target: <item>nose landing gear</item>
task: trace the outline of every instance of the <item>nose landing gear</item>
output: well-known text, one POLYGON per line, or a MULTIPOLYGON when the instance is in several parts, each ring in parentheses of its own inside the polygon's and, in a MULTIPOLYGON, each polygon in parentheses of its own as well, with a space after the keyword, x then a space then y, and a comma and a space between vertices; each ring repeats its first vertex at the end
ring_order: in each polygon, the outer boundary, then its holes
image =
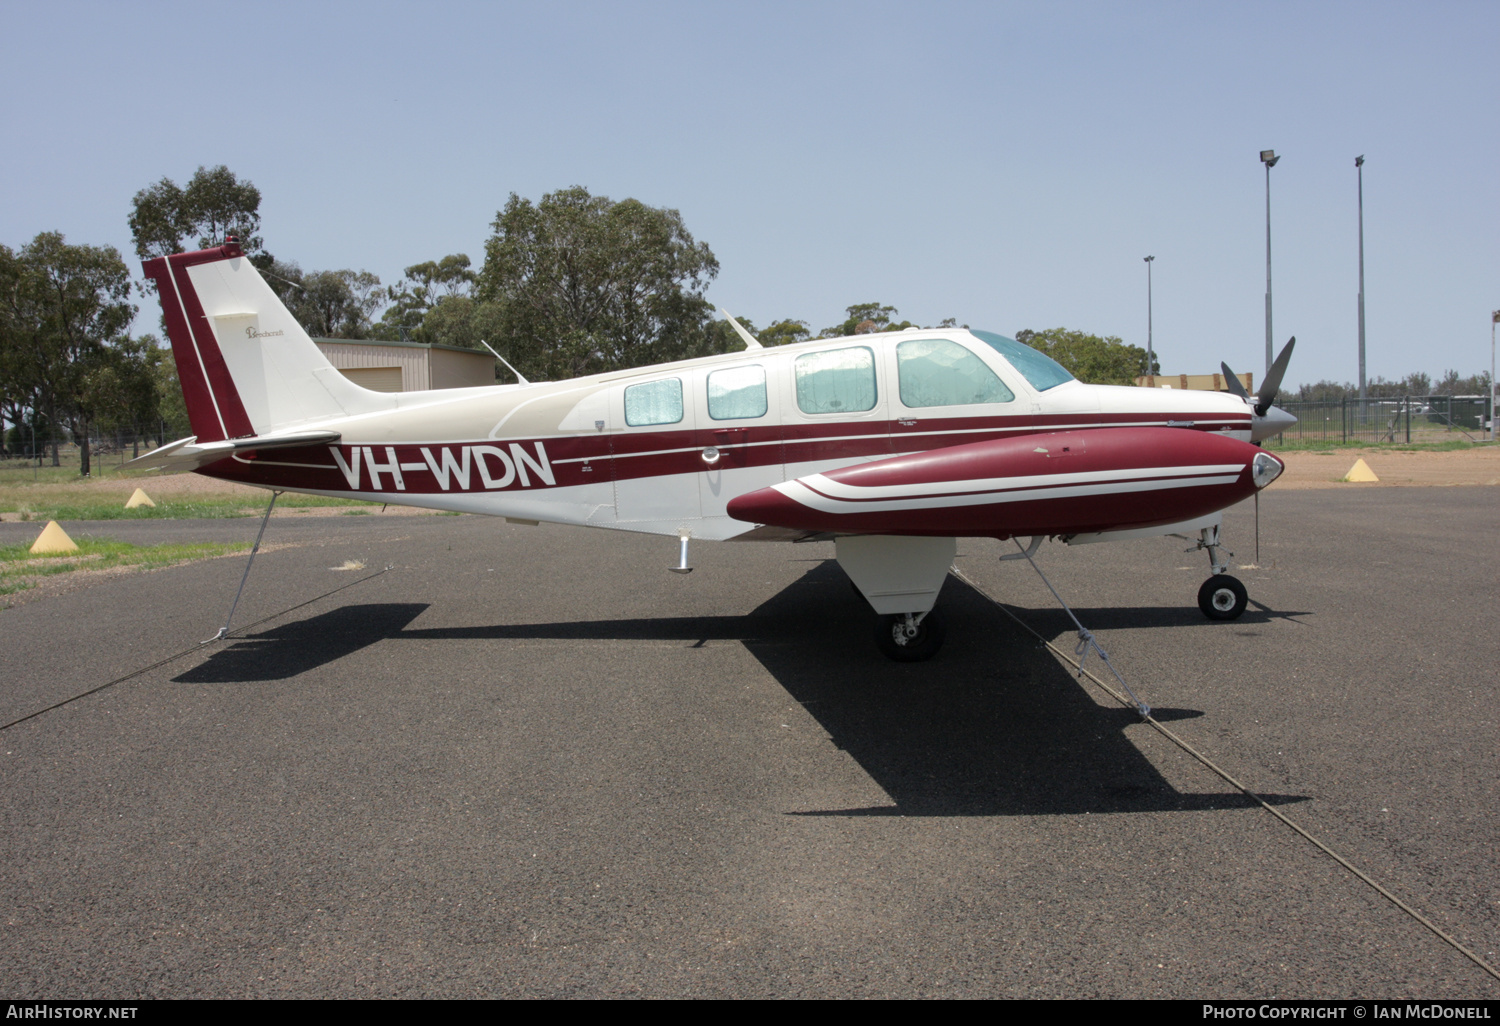
POLYGON ((1219 526, 1212 526, 1201 530, 1197 548, 1208 550, 1212 575, 1199 589, 1198 604, 1205 616, 1213 620, 1234 620, 1243 614, 1248 604, 1248 593, 1242 582, 1227 573, 1228 562, 1220 556, 1221 548, 1231 559, 1234 555, 1220 545, 1219 526))

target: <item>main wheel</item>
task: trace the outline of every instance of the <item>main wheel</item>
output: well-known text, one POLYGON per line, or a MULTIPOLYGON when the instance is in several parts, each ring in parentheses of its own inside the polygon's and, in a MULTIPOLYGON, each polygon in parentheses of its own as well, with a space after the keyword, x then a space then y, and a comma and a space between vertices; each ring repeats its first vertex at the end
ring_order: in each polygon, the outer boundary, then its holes
POLYGON ((1248 604, 1247 590, 1239 580, 1226 574, 1220 574, 1211 577, 1201 586, 1198 595, 1198 603, 1202 611, 1210 620, 1233 620, 1242 615, 1248 604))
POLYGON ((906 616, 902 614, 882 616, 877 621, 875 633, 876 644, 882 653, 894 661, 907 662, 923 661, 932 657, 941 647, 945 638, 945 625, 935 610, 928 613, 917 626, 915 636, 908 636, 906 629, 906 616))

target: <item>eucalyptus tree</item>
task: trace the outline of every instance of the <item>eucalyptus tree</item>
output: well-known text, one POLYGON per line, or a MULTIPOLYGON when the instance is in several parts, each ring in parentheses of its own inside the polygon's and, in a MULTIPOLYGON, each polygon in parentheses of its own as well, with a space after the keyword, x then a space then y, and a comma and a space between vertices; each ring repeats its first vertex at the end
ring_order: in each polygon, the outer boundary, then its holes
POLYGON ((536 204, 513 193, 494 221, 476 291, 478 304, 494 303, 500 335, 491 341, 528 377, 557 379, 727 351, 731 336, 713 329, 713 310, 702 294, 720 268, 708 244, 695 241, 677 210, 651 207, 633 198, 616 202, 576 186, 544 195, 536 204))
POLYGON ((314 337, 360 339, 372 337, 372 314, 386 303, 387 290, 382 287, 379 277, 370 272, 349 270, 305 271, 294 262, 277 260, 264 253, 252 259, 268 285, 307 332, 314 337))
POLYGON ((1147 353, 1143 348, 1126 344, 1117 336, 1099 336, 1060 327, 1043 331, 1023 330, 1016 333, 1016 340, 1043 352, 1062 365, 1081 381, 1093 384, 1133 385, 1136 377, 1159 372, 1159 367, 1147 369, 1147 353))
POLYGON ((259 190, 248 180, 241 180, 223 164, 211 168, 199 167, 186 186, 182 188, 166 177, 137 193, 133 200, 129 224, 137 255, 144 259, 180 252, 192 246, 202 249, 221 244, 232 234, 248 255, 260 251, 263 241, 259 235, 260 219, 258 209, 261 197, 259 190))
POLYGON ((421 342, 437 342, 480 348, 477 341, 483 334, 482 328, 473 322, 486 320, 484 314, 476 309, 472 296, 479 277, 466 253, 448 255, 436 261, 425 261, 405 268, 403 280, 389 289, 387 294, 390 304, 373 330, 374 337, 389 340, 413 340, 421 342))
MULTIPOLYGON (((90 473, 89 430, 107 396, 102 386, 111 369, 120 367, 119 345, 126 342, 137 308, 129 302, 132 281, 120 254, 112 247, 68 245, 61 233, 43 232, 17 253, 0 246, 0 332, 7 365, 31 396, 35 408, 52 428, 67 422, 80 446, 81 475, 90 473)), ((52 447, 53 466, 59 465, 55 432, 52 447)))

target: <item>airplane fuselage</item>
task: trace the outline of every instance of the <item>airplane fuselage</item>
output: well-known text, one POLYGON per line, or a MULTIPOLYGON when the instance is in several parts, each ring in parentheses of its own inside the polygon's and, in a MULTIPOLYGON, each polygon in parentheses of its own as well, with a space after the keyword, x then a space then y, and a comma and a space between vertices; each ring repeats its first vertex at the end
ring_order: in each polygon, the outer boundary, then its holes
MULTIPOLYGON (((558 382, 398 394, 388 410, 298 425, 299 429, 336 428, 339 444, 236 454, 200 470, 204 474, 266 487, 515 518, 712 539, 750 536, 758 524, 730 516, 730 500, 815 474, 951 447, 1044 435, 1060 439, 1043 460, 1028 451, 1046 446, 1010 444, 1012 478, 1030 456, 1038 474, 1056 474, 1065 455, 1074 480, 1103 482, 1123 470, 1151 468, 1150 451, 1134 450, 1093 459, 1085 442, 1122 430, 1148 446, 1181 434, 1189 446, 1205 445, 1207 435, 1247 443, 1252 431, 1251 410, 1233 395, 1090 385, 1067 379, 1039 388, 992 346, 968 330, 910 330, 755 350, 558 382), (1165 437, 1137 431, 1173 429, 1165 437)), ((1188 511, 1153 493, 1151 519, 1164 523, 1199 514, 1200 500, 1188 511)), ((1009 535, 980 519, 910 532, 1009 535)), ((1092 522, 1085 530, 1140 525, 1141 514, 1134 511, 1119 524, 1092 522)), ((985 476, 1007 476, 1004 459, 985 476)), ((763 528, 755 537, 787 537, 763 528)))

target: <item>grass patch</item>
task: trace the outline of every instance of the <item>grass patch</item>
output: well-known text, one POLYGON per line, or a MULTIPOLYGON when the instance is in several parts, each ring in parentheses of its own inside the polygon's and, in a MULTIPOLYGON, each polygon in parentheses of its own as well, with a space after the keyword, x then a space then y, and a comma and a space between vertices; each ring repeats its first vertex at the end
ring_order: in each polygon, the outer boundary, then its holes
POLYGON ((60 484, 104 480, 124 480, 141 475, 139 470, 123 471, 116 465, 103 467, 96 465, 89 478, 80 477, 76 459, 64 462, 64 466, 52 467, 49 462, 38 468, 34 462, 12 459, 0 462, 0 482, 20 484, 60 484))
POLYGON ((33 587, 45 578, 80 571, 93 571, 122 567, 159 568, 248 550, 249 546, 242 543, 200 543, 145 546, 105 539, 84 538, 76 540, 79 552, 63 554, 32 555, 28 543, 0 546, 0 595, 10 594, 33 587))
MULTIPOLYGON (((125 509, 124 504, 130 493, 119 489, 102 490, 85 479, 59 483, 18 483, 0 477, 0 512, 19 513, 22 520, 128 520, 237 518, 262 515, 269 498, 269 492, 243 489, 225 494, 191 494, 176 498, 153 495, 156 505, 125 509)), ((369 507, 376 505, 365 501, 296 494, 283 494, 277 500, 277 508, 369 507)), ((152 482, 146 478, 138 483, 150 493, 152 482)))
POLYGON ((277 501, 277 507, 340 507, 344 506, 359 507, 372 507, 378 504, 364 500, 343 499, 330 497, 292 493, 283 493, 277 501))
POLYGON ((242 501, 209 501, 163 502, 154 507, 123 508, 123 504, 99 502, 57 504, 48 508, 29 510, 32 520, 65 520, 70 521, 93 520, 200 519, 235 518, 254 515, 256 511, 246 508, 242 501))

